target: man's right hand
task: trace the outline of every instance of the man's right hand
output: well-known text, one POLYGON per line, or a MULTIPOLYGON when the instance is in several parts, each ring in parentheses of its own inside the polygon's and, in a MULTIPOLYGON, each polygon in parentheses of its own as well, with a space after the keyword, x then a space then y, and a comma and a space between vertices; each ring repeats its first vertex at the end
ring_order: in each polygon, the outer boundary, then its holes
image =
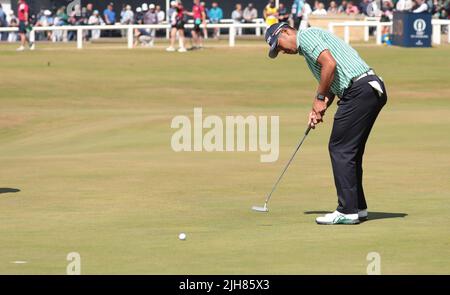
POLYGON ((312 109, 309 115, 308 125, 312 127, 312 129, 314 129, 316 125, 322 122, 322 117, 321 115, 314 112, 312 109))

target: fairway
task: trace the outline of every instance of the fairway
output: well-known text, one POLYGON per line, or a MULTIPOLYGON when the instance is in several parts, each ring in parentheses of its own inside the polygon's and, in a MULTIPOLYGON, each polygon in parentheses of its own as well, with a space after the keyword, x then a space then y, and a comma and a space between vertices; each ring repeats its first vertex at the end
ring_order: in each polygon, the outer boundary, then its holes
POLYGON ((66 274, 68 252, 78 252, 81 256, 81 272, 88 274, 366 274, 368 252, 380 253, 382 274, 442 274, 450 272, 450 90, 449 82, 450 45, 427 49, 403 49, 360 45, 354 47, 385 81, 389 98, 376 123, 366 148, 364 178, 369 210, 369 221, 353 226, 317 226, 314 218, 336 208, 336 195, 327 144, 337 103, 329 109, 323 123, 310 133, 272 198, 269 214, 251 212, 251 206, 264 204, 264 199, 303 134, 317 86, 302 57, 282 57, 275 61, 268 59, 266 47, 249 45, 233 48, 215 46, 183 54, 165 52, 162 48, 130 50, 99 45, 80 50, 64 45, 46 44, 33 51, 17 53, 12 46, 0 45, 0 162, 0 274, 66 274), (275 163, 260 163, 260 152, 173 152, 171 120, 177 115, 186 115, 192 119, 195 107, 203 108, 203 115, 280 116, 280 155, 275 163), (188 236, 184 242, 177 238, 183 231, 188 236))

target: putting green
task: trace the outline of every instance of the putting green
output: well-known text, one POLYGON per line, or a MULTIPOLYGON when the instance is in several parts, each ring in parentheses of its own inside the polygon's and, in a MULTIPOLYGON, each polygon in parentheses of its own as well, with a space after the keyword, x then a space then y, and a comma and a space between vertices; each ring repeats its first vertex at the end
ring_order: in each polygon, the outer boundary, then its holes
POLYGON ((251 212, 251 205, 263 205, 265 197, 303 132, 316 85, 302 58, 283 56, 275 61, 267 59, 265 47, 210 48, 185 54, 167 53, 160 49, 144 50, 109 49, 98 45, 78 52, 71 46, 48 44, 33 52, 16 53, 13 46, 0 45, 0 162, 0 274, 65 274, 67 265, 66 254, 77 251, 81 256, 81 273, 86 274, 244 274, 253 273, 288 274, 366 274, 368 252, 379 252, 381 259, 381 272, 385 274, 441 274, 450 272, 450 87, 448 83, 450 64, 450 46, 428 49, 409 49, 363 46, 355 47, 366 60, 386 81, 389 99, 374 128, 366 149, 365 166, 365 186, 371 220, 357 226, 317 226, 313 220, 318 214, 335 209, 336 200, 327 146, 335 105, 329 110, 324 123, 310 134, 272 199, 269 214, 251 212), (204 115, 280 115, 280 157, 275 163, 260 163, 260 152, 174 152, 171 148, 171 119, 178 115, 193 116, 193 107, 202 107, 204 115), (180 232, 188 234, 185 242, 177 239, 180 232))

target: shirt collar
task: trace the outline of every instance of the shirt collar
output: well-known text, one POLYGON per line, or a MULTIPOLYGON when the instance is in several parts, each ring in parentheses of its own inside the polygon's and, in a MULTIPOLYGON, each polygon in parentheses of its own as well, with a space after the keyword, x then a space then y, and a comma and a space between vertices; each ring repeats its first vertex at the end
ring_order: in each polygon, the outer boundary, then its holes
POLYGON ((298 29, 297 36, 297 40, 296 38, 297 44, 298 54, 303 56, 303 53, 301 49, 300 39, 301 35, 303 32, 303 31, 301 28, 299 31, 298 29))

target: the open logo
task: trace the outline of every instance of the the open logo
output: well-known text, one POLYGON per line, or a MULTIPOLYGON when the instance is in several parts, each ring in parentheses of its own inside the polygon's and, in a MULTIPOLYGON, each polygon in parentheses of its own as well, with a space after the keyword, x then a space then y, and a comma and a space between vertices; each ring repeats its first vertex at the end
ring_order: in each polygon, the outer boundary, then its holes
POLYGON ((413 24, 413 26, 418 35, 423 34, 426 28, 426 22, 422 19, 416 19, 413 24))

